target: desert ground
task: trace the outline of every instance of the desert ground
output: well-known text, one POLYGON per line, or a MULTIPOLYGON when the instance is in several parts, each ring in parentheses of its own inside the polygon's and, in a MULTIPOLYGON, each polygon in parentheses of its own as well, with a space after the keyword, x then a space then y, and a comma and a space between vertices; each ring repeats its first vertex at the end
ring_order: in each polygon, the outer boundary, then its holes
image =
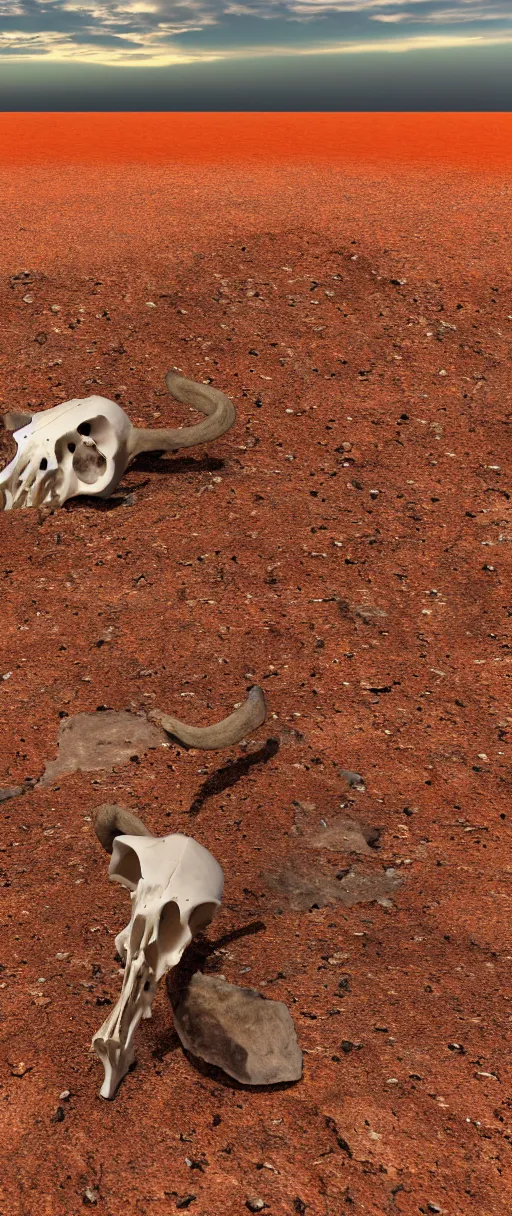
MULTIPOLYGON (((35 509, 2 512, 0 680, 1 914, 1 1215, 76 1216, 86 1207, 109 1216, 239 1216, 257 1210, 272 1216, 417 1216, 509 1216, 512 1206, 510 1052, 511 875, 510 742, 511 589, 512 115, 0 115, 0 408, 35 411, 95 392, 119 402, 138 426, 189 425, 198 415, 167 396, 164 377, 170 366, 223 390, 236 405, 237 423, 215 443, 183 453, 139 457, 110 499, 76 498, 50 515, 35 509), (93 809, 105 801, 131 807, 156 834, 183 831, 209 848, 225 870, 221 912, 189 952, 189 964, 288 1005, 304 1056, 303 1078, 295 1084, 251 1089, 184 1052, 175 1031, 166 981, 137 1036, 137 1064, 110 1103, 97 1096, 103 1071, 89 1044, 120 991, 114 938, 129 919, 128 893, 108 882, 108 860, 93 832, 93 809), (124 709, 141 718, 155 707, 202 725, 227 715, 255 682, 264 689, 269 716, 254 736, 223 754, 155 746, 110 769, 76 771, 39 785, 63 722, 75 714, 124 709)), ((10 433, 0 432, 2 466, 16 450, 10 433)))

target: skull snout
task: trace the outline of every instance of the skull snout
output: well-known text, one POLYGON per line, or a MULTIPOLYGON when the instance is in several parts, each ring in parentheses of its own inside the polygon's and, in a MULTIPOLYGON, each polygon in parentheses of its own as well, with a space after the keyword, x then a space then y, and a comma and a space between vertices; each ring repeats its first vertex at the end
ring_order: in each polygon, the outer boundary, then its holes
POLYGON ((36 452, 22 453, 16 462, 10 482, 11 495, 13 508, 23 508, 29 506, 39 507, 57 491, 61 478, 61 471, 56 457, 48 442, 44 442, 36 452))

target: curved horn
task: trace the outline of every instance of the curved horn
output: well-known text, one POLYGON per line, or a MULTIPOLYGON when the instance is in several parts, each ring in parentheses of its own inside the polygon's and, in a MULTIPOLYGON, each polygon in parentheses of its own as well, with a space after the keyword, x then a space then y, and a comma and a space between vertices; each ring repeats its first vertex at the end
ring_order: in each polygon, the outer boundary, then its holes
POLYGON ((4 415, 3 420, 4 429, 11 432, 21 429, 24 425, 30 424, 32 420, 33 415, 27 412, 21 411, 10 411, 4 415))
POLYGON ((203 422, 180 429, 143 429, 133 427, 128 443, 130 460, 143 451, 172 451, 208 442, 220 436, 232 426, 236 416, 233 404, 225 394, 209 385, 199 384, 181 376, 176 368, 167 373, 166 380, 167 388, 174 399, 183 403, 192 405, 207 417, 203 422))
POLYGON ((244 703, 228 717, 209 727, 196 727, 185 724, 173 717, 156 710, 150 712, 149 717, 159 722, 163 729, 189 747, 203 749, 221 749, 237 743, 252 731, 256 729, 264 722, 266 715, 266 706, 263 690, 255 685, 250 691, 244 703))
POLYGON ((97 837, 105 850, 111 855, 115 837, 121 835, 151 836, 153 835, 146 827, 139 818, 126 808, 109 804, 101 804, 94 813, 94 826, 97 837))

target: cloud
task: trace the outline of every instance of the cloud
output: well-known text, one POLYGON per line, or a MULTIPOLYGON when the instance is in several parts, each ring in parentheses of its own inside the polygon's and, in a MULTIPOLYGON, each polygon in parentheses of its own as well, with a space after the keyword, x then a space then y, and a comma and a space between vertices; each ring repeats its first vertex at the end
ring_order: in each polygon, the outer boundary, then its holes
POLYGON ((511 12, 510 7, 505 8, 483 9, 480 0, 477 6, 466 11, 456 8, 441 9, 428 14, 421 14, 410 12, 395 14, 373 14, 370 20, 380 22, 395 23, 407 21, 411 23, 460 25, 488 21, 511 21, 511 12))
POLYGON ((512 43, 512 12, 505 0, 241 0, 110 0, 0 0, 0 61, 72 62, 110 66, 161 66, 261 57, 392 53, 462 47, 503 46, 512 43), (386 36, 385 26, 395 27, 392 38, 386 36))

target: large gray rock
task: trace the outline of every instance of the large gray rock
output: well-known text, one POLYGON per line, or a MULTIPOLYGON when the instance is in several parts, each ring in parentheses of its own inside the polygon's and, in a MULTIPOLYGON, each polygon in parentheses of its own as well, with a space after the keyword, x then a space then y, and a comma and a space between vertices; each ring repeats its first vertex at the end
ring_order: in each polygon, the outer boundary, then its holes
POLYGON ((204 975, 198 972, 192 978, 186 991, 180 998, 174 1009, 174 1019, 176 1030, 184 1047, 194 1055, 218 1067, 243 1084, 260 1085, 297 1081, 302 1075, 302 1056, 291 1015, 284 1003, 263 998, 257 991, 238 987, 218 978, 204 975))

